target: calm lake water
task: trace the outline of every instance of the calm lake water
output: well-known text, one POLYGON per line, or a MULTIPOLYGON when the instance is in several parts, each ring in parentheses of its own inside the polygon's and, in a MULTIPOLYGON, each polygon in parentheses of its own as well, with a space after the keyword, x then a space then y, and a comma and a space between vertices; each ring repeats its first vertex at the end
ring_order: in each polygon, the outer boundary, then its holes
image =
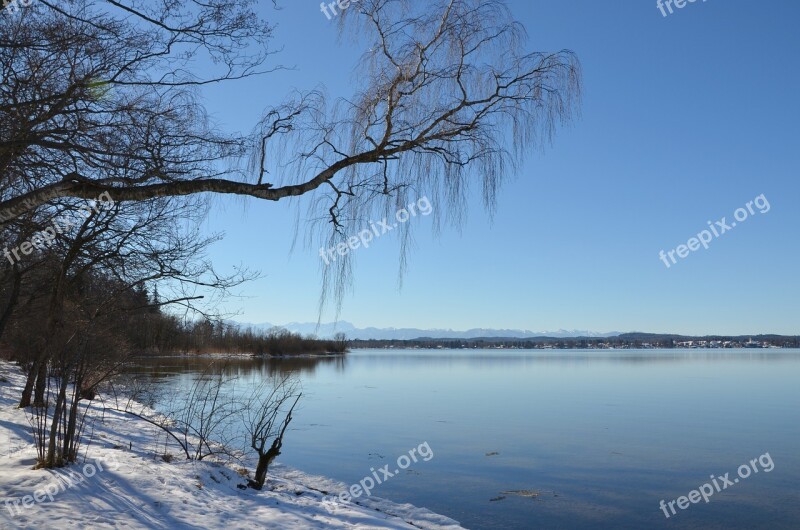
MULTIPOLYGON (((471 529, 599 528, 800 528, 800 350, 535 350, 357 350, 342 358, 256 361, 238 360, 227 369, 239 375, 238 387, 258 384, 270 374, 292 371, 301 375, 303 393, 278 461, 309 473, 329 476, 351 485, 387 463, 393 472, 398 457, 427 442, 435 457, 418 462, 375 488, 373 495, 425 507, 453 518, 471 529), (688 494, 710 480, 710 475, 737 477, 737 468, 768 452, 775 467, 769 473, 762 470, 689 507, 666 519, 658 505, 688 494), (535 497, 503 492, 538 492, 535 497)), ((165 388, 190 384, 208 361, 185 358, 144 360, 137 371, 153 374, 165 388)))

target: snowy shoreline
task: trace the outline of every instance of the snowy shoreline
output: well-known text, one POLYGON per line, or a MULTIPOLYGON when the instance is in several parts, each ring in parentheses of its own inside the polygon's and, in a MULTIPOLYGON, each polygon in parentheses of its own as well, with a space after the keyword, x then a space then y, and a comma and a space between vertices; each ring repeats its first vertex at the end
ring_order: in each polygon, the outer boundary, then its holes
POLYGON ((157 529, 210 528, 243 529, 262 528, 295 530, 335 528, 455 530, 461 528, 456 521, 410 504, 399 504, 375 497, 360 499, 357 504, 322 504, 326 494, 344 490, 345 484, 323 477, 315 476, 278 464, 271 467, 264 491, 238 488, 247 481, 233 468, 219 463, 186 461, 178 458, 168 463, 156 455, 163 452, 164 434, 156 428, 119 412, 104 411, 96 400, 88 412, 85 439, 79 463, 60 470, 32 470, 36 457, 26 413, 16 407, 24 381, 23 375, 16 365, 0 360, 0 529, 28 528, 157 529))

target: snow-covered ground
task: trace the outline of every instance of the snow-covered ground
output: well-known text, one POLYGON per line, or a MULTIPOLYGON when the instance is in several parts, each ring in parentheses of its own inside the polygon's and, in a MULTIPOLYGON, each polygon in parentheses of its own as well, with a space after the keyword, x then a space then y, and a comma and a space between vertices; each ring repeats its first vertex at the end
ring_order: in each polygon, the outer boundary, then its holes
POLYGON ((359 504, 322 504, 323 493, 344 491, 345 484, 277 465, 271 467, 268 482, 263 491, 237 488, 246 482, 234 468, 211 462, 191 462, 177 457, 169 464, 156 455, 163 454, 165 435, 154 427, 121 413, 104 411, 95 403, 90 409, 80 463, 61 470, 33 470, 36 454, 31 438, 31 430, 25 411, 16 408, 23 383, 23 375, 15 365, 0 360, 0 525, 2 529, 25 528, 52 529, 75 528, 175 529, 196 528, 223 529, 315 529, 338 528, 455 530, 461 527, 451 519, 408 504, 397 504, 374 497, 359 500, 359 504))

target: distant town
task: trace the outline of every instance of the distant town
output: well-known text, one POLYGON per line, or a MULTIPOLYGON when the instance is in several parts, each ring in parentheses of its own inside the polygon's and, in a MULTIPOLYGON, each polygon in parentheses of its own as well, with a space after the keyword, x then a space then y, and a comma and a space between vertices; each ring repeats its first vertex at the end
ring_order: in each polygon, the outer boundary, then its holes
POLYGON ((401 348, 424 349, 666 349, 681 348, 688 349, 795 348, 800 347, 800 336, 763 335, 743 336, 715 336, 695 337, 641 333, 628 333, 610 337, 578 337, 570 338, 558 337, 512 338, 494 337, 467 339, 428 338, 424 337, 408 340, 385 340, 375 339, 350 341, 350 348, 379 348, 388 349, 401 348))

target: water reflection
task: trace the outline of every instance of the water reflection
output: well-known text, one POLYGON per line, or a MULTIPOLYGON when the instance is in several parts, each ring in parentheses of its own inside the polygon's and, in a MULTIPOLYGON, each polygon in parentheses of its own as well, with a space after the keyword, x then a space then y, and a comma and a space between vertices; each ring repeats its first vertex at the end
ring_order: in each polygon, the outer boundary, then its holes
POLYGON ((344 371, 345 359, 344 355, 289 357, 254 357, 250 356, 198 355, 199 356, 159 357, 138 357, 133 359, 127 370, 130 373, 145 375, 157 380, 184 373, 195 373, 222 374, 229 377, 260 375, 266 378, 276 375, 280 376, 292 373, 300 375, 313 375, 319 366, 330 366, 339 371, 344 371))
POLYGON ((337 357, 268 359, 205 357, 140 358, 131 371, 163 381, 167 393, 188 385, 206 370, 235 379, 242 392, 274 375, 297 374, 303 383, 303 395, 280 462, 351 484, 360 479, 377 463, 375 453, 391 458, 427 441, 437 456, 429 462, 380 486, 379 496, 427 507, 461 521, 465 527, 511 530, 534 528, 667 528, 669 523, 658 508, 658 500, 686 494, 713 473, 722 473, 768 450, 775 459, 776 471, 741 485, 734 493, 680 514, 682 528, 752 528, 769 520, 773 528, 792 527, 800 518, 800 504, 790 505, 789 495, 800 481, 800 414, 796 405, 800 402, 800 350, 760 349, 722 350, 359 350, 337 357), (508 495, 497 501, 501 491, 540 491, 537 499, 508 495))
POLYGON ((587 363, 614 363, 635 364, 696 361, 717 362, 725 361, 746 362, 775 362, 800 359, 800 351, 775 349, 705 350, 552 350, 396 350, 389 349, 372 350, 354 350, 347 355, 274 357, 230 356, 218 355, 139 357, 133 359, 127 371, 147 376, 155 380, 162 380, 178 374, 191 373, 223 374, 231 377, 256 375, 266 378, 291 374, 313 377, 321 366, 342 373, 352 366, 355 358, 360 365, 378 364, 382 367, 407 364, 437 366, 462 365, 479 367, 489 365, 494 367, 503 366, 526 365, 530 363, 582 364, 587 363))

